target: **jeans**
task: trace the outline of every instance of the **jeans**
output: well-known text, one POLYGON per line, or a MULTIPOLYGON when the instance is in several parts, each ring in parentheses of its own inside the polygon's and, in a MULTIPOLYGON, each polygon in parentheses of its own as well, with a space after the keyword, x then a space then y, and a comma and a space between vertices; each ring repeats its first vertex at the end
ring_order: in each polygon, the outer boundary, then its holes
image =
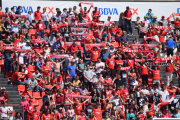
POLYGON ((172 80, 173 73, 171 72, 166 72, 165 75, 166 73, 167 82, 167 86, 169 86, 169 85, 172 80))
POLYGON ((6 73, 11 71, 11 61, 5 61, 4 64, 5 69, 4 76, 6 76, 6 73))
POLYGON ((165 43, 161 43, 162 45, 162 52, 166 51, 165 50, 165 43))
POLYGON ((76 79, 76 76, 70 76, 70 82, 71 82, 76 79))
POLYGON ((92 87, 93 83, 91 82, 85 82, 86 86, 86 87, 90 93, 91 91, 92 93, 92 87))
POLYGON ((24 28, 28 29, 28 27, 26 23, 25 22, 22 26, 21 24, 21 27, 26 27, 24 28))
POLYGON ((49 28, 49 24, 48 21, 43 21, 44 24, 47 30, 49 28))
POLYGON ((125 21, 126 31, 128 35, 129 33, 129 28, 130 26, 130 30, 131 34, 133 34, 132 25, 132 21, 125 21))
POLYGON ((39 30, 39 34, 40 38, 41 36, 44 32, 45 31, 39 30))
POLYGON ((60 72, 54 72, 54 74, 53 79, 57 78, 58 75, 60 75, 60 72))
POLYGON ((35 90, 36 90, 37 93, 39 90, 39 86, 34 86, 36 87, 32 86, 34 87, 30 86, 30 91, 35 90))
POLYGON ((27 57, 27 55, 24 55, 24 63, 26 64, 27 62, 27 68, 28 66, 29 65, 31 61, 30 56, 27 57))
POLYGON ((167 56, 171 56, 169 55, 173 56, 173 48, 171 49, 167 48, 167 56))
POLYGON ((25 82, 19 81, 20 80, 16 80, 12 82, 14 85, 25 85, 25 82))

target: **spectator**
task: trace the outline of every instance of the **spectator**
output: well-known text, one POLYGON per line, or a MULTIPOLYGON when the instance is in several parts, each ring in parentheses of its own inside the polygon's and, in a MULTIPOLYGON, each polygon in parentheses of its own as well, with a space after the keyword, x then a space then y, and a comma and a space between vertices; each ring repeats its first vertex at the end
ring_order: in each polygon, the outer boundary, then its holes
POLYGON ((16 112, 15 116, 14 116, 13 120, 22 120, 21 113, 20 112, 16 112))
POLYGON ((35 80, 35 76, 34 75, 30 81, 30 86, 29 84, 30 88, 31 92, 33 90, 37 92, 39 91, 38 83, 36 79, 35 80))
POLYGON ((157 16, 155 16, 154 16, 152 21, 151 19, 151 24, 154 25, 158 25, 157 16))
POLYGON ((71 65, 68 66, 67 72, 70 77, 70 81, 71 83, 74 79, 75 81, 76 70, 76 66, 74 64, 75 61, 73 60, 71 60, 71 65))
POLYGON ((11 12, 9 13, 14 14, 15 14, 15 8, 13 7, 11 7, 11 12))
POLYGON ((9 14, 9 8, 7 6, 5 9, 5 14, 9 14))
POLYGON ((85 72, 83 73, 84 75, 84 81, 86 85, 86 86, 90 92, 91 90, 92 92, 92 87, 93 83, 92 85, 93 73, 91 69, 90 71, 90 66, 88 65, 86 65, 87 69, 83 71, 85 72))
POLYGON ((163 23, 163 26, 168 26, 168 22, 165 18, 165 16, 162 16, 160 21, 164 22, 163 23))
POLYGON ((32 24, 32 22, 31 11, 28 11, 28 14, 25 16, 29 17, 27 18, 31 26, 32 24))
POLYGON ((179 109, 176 108, 175 111, 174 117, 179 118, 180 118, 180 114, 179 109))
POLYGON ((129 29, 130 29, 130 33, 131 33, 131 35, 133 36, 132 23, 131 19, 132 19, 132 12, 130 11, 129 6, 126 7, 126 11, 124 12, 123 16, 125 20, 125 27, 126 27, 126 31, 128 36, 129 35, 129 29), (129 28, 130 27, 130 28, 129 28))
POLYGON ((43 8, 42 17, 42 22, 44 23, 45 27, 45 29, 48 29, 49 27, 49 15, 46 11, 46 7, 43 8))
MULTIPOLYGON (((4 52, 4 59, 5 57, 4 65, 5 67, 4 78, 6 78, 6 73, 11 71, 11 65, 10 67, 12 59, 11 58, 11 51, 7 50, 6 50, 4 52)), ((7 37, 7 39, 8 39, 8 38, 7 37)))
POLYGON ((151 24, 151 22, 154 16, 154 13, 152 13, 152 9, 149 9, 147 14, 146 12, 147 21, 148 19, 151 24))
POLYGON ((8 120, 8 115, 7 114, 11 114, 13 112, 9 109, 9 107, 6 106, 8 104, 6 102, 2 102, 2 104, 4 106, 0 107, 1 112, 0 115, 1 117, 0 117, 2 119, 8 120), (8 113, 6 114, 6 113, 8 113))
POLYGON ((49 86, 50 84, 50 69, 51 71, 50 65, 47 64, 47 61, 44 61, 44 65, 42 66, 42 70, 45 81, 49 86))
POLYGON ((137 20, 134 25, 134 28, 137 29, 138 33, 139 36, 141 24, 140 17, 137 17, 137 20))
POLYGON ((99 17, 101 17, 100 13, 99 12, 97 6, 96 8, 95 6, 94 11, 92 11, 92 18, 93 20, 91 21, 98 22, 99 22, 99 17))
POLYGON ((0 97, 4 97, 5 98, 5 102, 8 102, 9 98, 9 94, 6 92, 6 88, 5 87, 1 87, 1 90, 0 97))
POLYGON ((121 12, 119 18, 119 23, 118 27, 121 28, 122 31, 126 30, 124 29, 125 27, 125 22, 123 16, 123 14, 125 13, 121 12))
POLYGON ((43 22, 42 23, 40 18, 37 22, 36 20, 37 23, 36 24, 37 33, 38 31, 39 35, 40 37, 44 32, 45 26, 43 22))
POLYGON ((171 36, 170 34, 169 39, 166 43, 165 46, 166 44, 167 50, 167 56, 171 56, 169 55, 173 56, 174 55, 173 51, 175 46, 176 46, 176 44, 172 39, 172 34, 171 36))
POLYGON ((148 30, 147 26, 145 26, 145 22, 142 22, 142 24, 140 28, 140 35, 143 39, 145 34, 148 30))
MULTIPOLYGON (((106 62, 106 60, 109 56, 108 48, 106 47, 104 47, 104 49, 101 53, 102 61, 105 62, 106 62)), ((98 61, 99 63, 99 58, 98 61)), ((96 64, 97 64, 97 63, 96 62, 96 64)))
POLYGON ((109 23, 111 20, 111 16, 108 16, 108 19, 103 23, 109 23))
POLYGON ((38 10, 34 12, 34 18, 36 22, 36 23, 40 20, 42 19, 42 15, 40 11, 40 8, 42 7, 38 6, 37 9, 38 10))
POLYGON ((28 101, 27 102, 25 95, 24 97, 23 95, 22 100, 20 103, 20 108, 21 106, 23 110, 24 108, 24 118, 27 119, 27 115, 28 111, 27 113, 27 108, 29 104, 28 101))
POLYGON ((120 36, 118 40, 119 44, 121 44, 119 43, 123 44, 128 42, 128 38, 126 34, 126 31, 123 31, 121 36, 120 36))
POLYGON ((20 14, 21 16, 21 10, 22 10, 21 6, 18 6, 17 10, 16 10, 15 14, 20 14))
POLYGON ((147 21, 147 16, 144 16, 144 20, 141 22, 144 22, 146 27, 148 27, 150 22, 149 21, 148 19, 147 21))

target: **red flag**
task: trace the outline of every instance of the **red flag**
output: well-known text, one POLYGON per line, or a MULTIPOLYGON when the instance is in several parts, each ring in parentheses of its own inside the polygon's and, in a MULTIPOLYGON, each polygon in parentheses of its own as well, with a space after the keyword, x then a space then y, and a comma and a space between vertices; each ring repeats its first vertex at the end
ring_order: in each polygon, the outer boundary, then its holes
POLYGON ((80 95, 76 95, 69 94, 65 95, 70 98, 78 98, 91 99, 93 97, 91 96, 80 95))

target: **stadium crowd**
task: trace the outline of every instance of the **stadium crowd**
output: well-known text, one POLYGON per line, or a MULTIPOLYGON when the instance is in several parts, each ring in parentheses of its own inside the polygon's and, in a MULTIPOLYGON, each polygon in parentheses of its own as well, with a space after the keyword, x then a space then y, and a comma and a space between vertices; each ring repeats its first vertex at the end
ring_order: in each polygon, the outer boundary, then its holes
MULTIPOLYGON (((20 93, 21 100, 20 105, 22 107, 25 120, 99 120, 109 120, 152 120, 152 118, 180 118, 180 80, 179 51, 180 23, 180 19, 173 14, 174 22, 173 26, 170 21, 165 19, 164 15, 159 21, 150 8, 146 14, 145 12, 144 20, 140 22, 140 17, 137 17, 137 21, 132 24, 132 14, 128 6, 119 16, 119 20, 112 20, 110 15, 104 22, 100 21, 100 15, 98 9, 91 4, 89 8, 82 6, 86 3, 82 3, 72 8, 56 8, 56 12, 51 16, 46 12, 46 8, 37 7, 37 11, 34 12, 34 16, 29 10, 27 15, 21 15, 21 6, 19 6, 15 12, 15 8, 11 8, 6 7, 4 12, 0 7, 0 24, 1 58, 4 62, 4 77, 8 78, 8 82, 13 85, 17 85, 20 88, 25 88, 20 93), (160 73, 165 72, 167 79, 166 83, 161 82, 160 73), (128 40, 129 36, 133 36, 133 31, 137 31, 138 35, 132 42, 128 40), (178 80, 179 85, 175 86, 173 81, 178 80), (144 38, 143 43, 138 42, 139 38, 144 38), (172 79, 173 74, 179 78, 172 79), (114 21, 119 21, 116 25, 114 21), (89 12, 93 9, 92 13, 89 12)), ((7 105, 9 97, 3 86, 0 96, 5 98, 1 104, 7 105)), ((4 115, 2 119, 7 119, 7 110, 0 107, 0 113, 4 115)), ((21 113, 16 113, 13 120, 22 120, 21 113)))

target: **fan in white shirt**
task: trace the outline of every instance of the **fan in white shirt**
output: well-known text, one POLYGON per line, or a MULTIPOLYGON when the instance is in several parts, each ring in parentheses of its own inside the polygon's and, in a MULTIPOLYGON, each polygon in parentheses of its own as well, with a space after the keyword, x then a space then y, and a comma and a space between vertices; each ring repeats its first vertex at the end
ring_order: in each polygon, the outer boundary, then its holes
POLYGON ((3 105, 4 106, 0 107, 0 109, 3 111, 0 113, 1 119, 8 119, 8 115, 6 115, 12 113, 12 111, 5 105, 8 103, 4 102, 2 103, 3 105))

